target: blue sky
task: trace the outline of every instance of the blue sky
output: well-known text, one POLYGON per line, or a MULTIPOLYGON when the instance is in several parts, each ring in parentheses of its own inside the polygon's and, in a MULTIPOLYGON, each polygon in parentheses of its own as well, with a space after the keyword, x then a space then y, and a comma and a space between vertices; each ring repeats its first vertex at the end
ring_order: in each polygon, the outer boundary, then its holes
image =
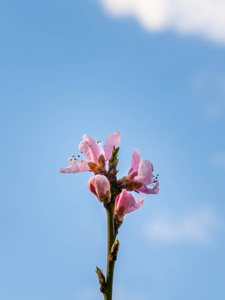
POLYGON ((173 0, 169 1, 169 7, 162 1, 151 10, 154 0, 133 1, 89 0, 22 1, 3 0, 0 4, 0 96, 1 106, 0 117, 1 145, 0 274, 0 300, 72 300, 76 299, 89 300, 102 300, 95 271, 95 266, 105 270, 106 264, 106 216, 102 206, 86 187, 90 173, 76 174, 60 174, 58 169, 68 165, 67 159, 70 155, 78 154, 78 145, 84 133, 98 140, 104 141, 107 135, 120 129, 122 137, 120 147, 119 177, 124 176, 129 169, 133 148, 139 148, 142 152, 142 157, 151 160, 159 176, 160 190, 159 195, 146 195, 145 205, 139 210, 127 216, 118 236, 121 246, 115 271, 115 300, 158 300, 223 299, 225 279, 224 205, 225 151, 225 31, 223 2, 215 4, 210 0, 203 5, 201 0, 196 1, 196 7, 190 2, 183 0, 180 9, 174 9, 173 0))

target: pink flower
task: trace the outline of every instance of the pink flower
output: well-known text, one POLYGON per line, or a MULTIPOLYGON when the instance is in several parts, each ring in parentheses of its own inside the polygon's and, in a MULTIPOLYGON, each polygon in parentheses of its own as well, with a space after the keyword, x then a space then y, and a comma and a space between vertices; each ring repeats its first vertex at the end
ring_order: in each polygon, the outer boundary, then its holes
POLYGON ((159 184, 157 178, 158 177, 154 177, 153 172, 154 171, 153 166, 150 161, 143 159, 140 158, 141 152, 140 150, 136 148, 133 152, 132 157, 131 164, 131 168, 128 174, 128 176, 133 183, 137 182, 142 184, 140 188, 134 189, 135 191, 144 193, 149 194, 157 194, 159 191, 159 184), (152 185, 151 189, 150 187, 149 189, 148 185, 152 185))
POLYGON ((117 148, 120 142, 121 137, 119 130, 114 133, 107 136, 105 143, 102 150, 101 149, 99 144, 94 139, 90 137, 85 134, 83 136, 83 141, 81 141, 79 145, 79 149, 84 156, 85 156, 88 161, 84 160, 80 160, 75 158, 69 157, 68 161, 71 165, 66 168, 61 168, 60 171, 62 173, 75 173, 89 171, 94 171, 97 167, 98 169, 100 162, 103 166, 108 159, 110 159, 113 151, 113 147, 117 148))
POLYGON ((87 186, 90 191, 96 195, 100 202, 107 202, 110 200, 111 196, 110 188, 110 184, 106 176, 102 175, 95 175, 88 180, 87 186))
POLYGON ((136 210, 137 209, 143 205, 145 198, 146 197, 140 196, 135 199, 131 193, 126 191, 124 188, 121 193, 117 196, 115 203, 115 214, 122 218, 126 214, 136 210))

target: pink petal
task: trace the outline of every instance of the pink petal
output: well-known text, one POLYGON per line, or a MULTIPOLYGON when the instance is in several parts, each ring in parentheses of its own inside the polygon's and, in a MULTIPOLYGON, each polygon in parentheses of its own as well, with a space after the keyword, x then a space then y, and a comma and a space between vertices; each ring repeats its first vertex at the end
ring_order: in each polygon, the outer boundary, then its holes
POLYGON ((138 169, 138 175, 133 179, 136 181, 141 182, 147 185, 151 183, 152 182, 153 174, 152 175, 153 170, 153 166, 150 161, 143 159, 141 159, 138 169))
POLYGON ((130 207, 130 209, 128 209, 127 213, 133 212, 134 211, 141 207, 144 203, 145 199, 145 197, 141 196, 139 196, 139 197, 135 199, 135 203, 136 202, 134 206, 130 207))
POLYGON ((149 194, 158 194, 159 190, 159 182, 157 182, 155 186, 152 188, 148 188, 147 185, 143 184, 137 191, 142 193, 149 194))
POLYGON ((105 199, 103 198, 108 198, 110 194, 110 184, 106 176, 98 174, 92 177, 88 180, 87 186, 90 191, 99 197, 105 199))
POLYGON ((106 139, 105 143, 103 147, 104 152, 106 161, 111 158, 113 150, 113 145, 116 149, 117 148, 119 144, 121 139, 120 132, 119 130, 112 134, 109 134, 106 139))
POLYGON ((135 200, 132 194, 124 189, 123 189, 121 193, 117 196, 115 204, 115 212, 122 216, 124 216, 130 208, 131 207, 135 205, 135 200))
POLYGON ((69 166, 66 168, 61 168, 60 171, 62 173, 76 173, 88 171, 91 171, 88 165, 84 162, 83 162, 69 158, 70 166, 69 166))
POLYGON ((79 149, 88 160, 97 164, 98 164, 98 160, 100 153, 100 148, 99 146, 94 139, 90 137, 85 134, 83 136, 83 141, 81 141, 79 145, 79 149))
POLYGON ((87 184, 88 189, 94 194, 97 195, 96 190, 92 181, 92 178, 90 178, 87 184))
POLYGON ((129 175, 137 171, 138 171, 138 167, 141 159, 140 160, 141 151, 139 149, 135 148, 132 155, 131 165, 131 169, 128 174, 129 175))

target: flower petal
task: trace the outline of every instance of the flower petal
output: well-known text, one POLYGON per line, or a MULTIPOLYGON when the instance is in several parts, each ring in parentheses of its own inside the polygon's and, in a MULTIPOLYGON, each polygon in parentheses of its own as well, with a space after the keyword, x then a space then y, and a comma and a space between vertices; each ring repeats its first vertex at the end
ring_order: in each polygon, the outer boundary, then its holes
POLYGON ((62 173, 76 173, 88 171, 91 171, 89 167, 86 163, 87 162, 83 162, 76 160, 72 160, 69 157, 68 161, 69 159, 70 164, 71 165, 66 168, 61 168, 60 171, 62 173))
POLYGON ((153 170, 153 166, 150 161, 143 159, 141 159, 138 169, 138 174, 139 175, 135 176, 134 180, 142 183, 147 185, 151 183, 152 183, 153 173, 152 175, 153 170))
POLYGON ((141 151, 137 148, 135 148, 132 155, 131 165, 131 169, 128 174, 129 175, 137 171, 138 171, 138 167, 141 159, 140 160, 141 151))
POLYGON ((130 192, 127 192, 124 188, 121 193, 117 196, 115 204, 115 211, 120 217, 124 216, 131 207, 135 205, 135 200, 133 196, 130 192))
POLYGON ((152 188, 148 188, 147 185, 143 184, 137 191, 142 193, 149 194, 158 194, 159 190, 159 182, 157 182, 155 186, 152 188))
POLYGON ((99 146, 94 139, 90 137, 85 134, 83 136, 83 141, 81 141, 79 145, 79 149, 88 160, 97 164, 98 164, 98 158, 100 154, 100 148, 99 146))
POLYGON ((116 149, 117 148, 119 144, 121 139, 120 132, 119 130, 112 134, 109 134, 106 139, 105 143, 103 147, 104 152, 106 161, 111 158, 113 150, 113 145, 116 149))
POLYGON ((145 199, 145 197, 141 196, 137 197, 139 198, 135 198, 135 202, 136 202, 134 206, 130 207, 127 212, 128 213, 132 212, 136 210, 141 207, 144 203, 145 199))

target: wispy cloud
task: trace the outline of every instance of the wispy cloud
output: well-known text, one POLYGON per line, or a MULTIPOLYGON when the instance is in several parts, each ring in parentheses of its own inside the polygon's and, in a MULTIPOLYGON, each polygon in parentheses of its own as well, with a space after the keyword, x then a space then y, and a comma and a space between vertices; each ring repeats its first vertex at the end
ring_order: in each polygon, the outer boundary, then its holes
POLYGON ((211 242, 213 233, 216 228, 218 224, 218 220, 213 210, 208 207, 204 207, 191 212, 187 213, 183 215, 176 213, 169 213, 158 216, 147 223, 144 228, 144 234, 146 238, 157 242, 170 243, 191 242, 203 244, 207 244, 211 242))
POLYGON ((214 166, 224 170, 225 172, 225 151, 220 151, 213 153, 211 160, 211 162, 214 166))
POLYGON ((201 35, 211 39, 212 40, 225 43, 225 1, 217 0, 138 0, 97 0, 101 2, 108 12, 115 16, 123 17, 124 16, 131 16, 137 19, 147 30, 154 31, 158 31, 168 29, 172 29, 183 34, 190 34, 201 35))
POLYGON ((225 74, 211 68, 207 70, 198 72, 193 78, 192 83, 192 88, 196 98, 204 101, 202 110, 203 116, 206 120, 215 121, 221 119, 225 116, 225 74))

